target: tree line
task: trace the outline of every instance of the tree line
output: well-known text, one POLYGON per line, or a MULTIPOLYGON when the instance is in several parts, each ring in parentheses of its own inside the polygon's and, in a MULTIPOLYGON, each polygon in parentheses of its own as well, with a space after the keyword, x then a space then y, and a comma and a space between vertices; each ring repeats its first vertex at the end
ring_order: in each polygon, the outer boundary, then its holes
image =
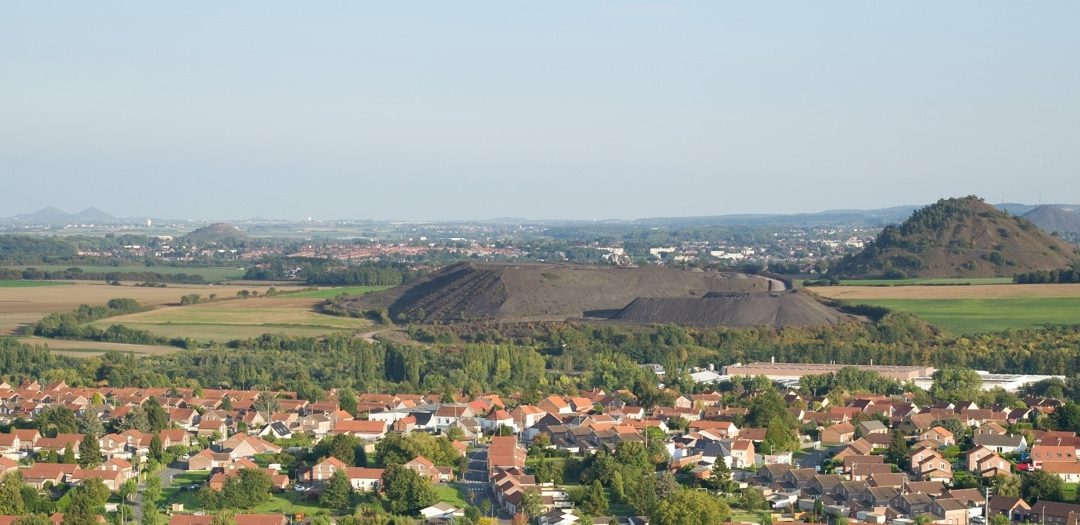
POLYGON ((195 274, 146 271, 130 271, 88 272, 76 266, 62 270, 45 270, 34 268, 19 269, 7 268, 0 268, 0 280, 94 280, 111 282, 126 281, 159 282, 185 284, 202 284, 206 282, 203 276, 195 274))
POLYGON ((1015 283, 1022 284, 1072 283, 1080 283, 1080 263, 1076 263, 1067 268, 1047 271, 1038 271, 1016 274, 1013 279, 1015 283))

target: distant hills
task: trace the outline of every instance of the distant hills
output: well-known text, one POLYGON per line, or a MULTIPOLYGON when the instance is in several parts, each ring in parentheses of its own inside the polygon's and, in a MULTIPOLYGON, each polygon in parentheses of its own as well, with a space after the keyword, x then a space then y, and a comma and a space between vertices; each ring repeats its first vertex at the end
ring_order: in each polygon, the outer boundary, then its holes
MULTIPOLYGON (((783 214, 736 214, 676 217, 654 217, 625 220, 582 221, 578 220, 535 220, 509 217, 465 222, 504 224, 540 224, 573 226, 583 224, 599 224, 647 227, 762 226, 858 226, 881 227, 902 222, 922 206, 906 205, 879 209, 837 209, 811 213, 783 214)), ((24 213, 9 217, 0 217, 0 223, 30 226, 102 225, 143 223, 147 218, 119 218, 92 206, 76 213, 68 213, 56 207, 50 206, 31 213, 24 213)), ((1047 231, 1080 235, 1080 220, 1073 218, 1080 213, 1080 205, 1061 204, 1041 205, 1002 202, 993 206, 1012 215, 1023 216, 1047 231)), ((277 222, 271 220, 251 219, 251 222, 277 222)))
POLYGON ((873 242, 856 255, 846 257, 830 270, 830 275, 847 276, 878 276, 890 278, 915 277, 1007 277, 1019 273, 1062 268, 1080 260, 1075 247, 1048 234, 1030 220, 1008 214, 974 196, 945 199, 916 211, 899 226, 887 226, 873 242))
POLYGON ((11 219, 15 221, 28 224, 57 225, 80 224, 110 224, 120 222, 117 218, 95 207, 88 208, 76 213, 68 213, 55 207, 50 206, 31 213, 17 215, 11 219))
POLYGON ((1069 211, 1059 206, 1053 205, 1041 205, 1031 210, 1023 215, 1024 218, 1031 221, 1045 231, 1053 233, 1080 235, 1080 214, 1069 211))

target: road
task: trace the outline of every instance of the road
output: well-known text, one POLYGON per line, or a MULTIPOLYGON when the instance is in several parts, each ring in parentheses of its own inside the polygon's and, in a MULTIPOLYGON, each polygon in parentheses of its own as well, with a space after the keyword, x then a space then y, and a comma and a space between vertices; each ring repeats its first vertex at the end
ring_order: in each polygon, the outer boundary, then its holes
POLYGON ((482 446, 471 451, 468 455, 468 466, 460 486, 470 495, 471 503, 483 509, 482 501, 490 501, 494 509, 495 503, 490 490, 487 467, 487 459, 488 451, 486 446, 482 446))
POLYGON ((805 454, 795 459, 796 466, 800 468, 813 468, 824 464, 825 461, 835 455, 835 451, 830 448, 820 450, 812 450, 805 454))
MULTIPOLYGON (((162 490, 171 486, 174 477, 185 471, 172 465, 164 468, 155 475, 159 479, 162 490)), ((137 523, 141 523, 143 512, 143 493, 145 489, 145 482, 140 482, 138 489, 134 497, 133 506, 134 516, 137 523)))

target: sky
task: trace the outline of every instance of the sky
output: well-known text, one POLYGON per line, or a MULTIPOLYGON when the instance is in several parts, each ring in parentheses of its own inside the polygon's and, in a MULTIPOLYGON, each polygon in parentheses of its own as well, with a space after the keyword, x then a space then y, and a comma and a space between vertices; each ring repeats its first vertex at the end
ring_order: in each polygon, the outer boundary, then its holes
POLYGON ((261 217, 444 220, 495 218, 588 219, 801 212, 928 203, 942 197, 975 194, 991 201, 1080 203, 1080 1, 770 2, 498 1, 322 2, 235 1, 231 2, 58 2, 38 0, 0 5, 0 217, 54 205, 71 212, 94 205, 114 215, 204 219, 261 217))

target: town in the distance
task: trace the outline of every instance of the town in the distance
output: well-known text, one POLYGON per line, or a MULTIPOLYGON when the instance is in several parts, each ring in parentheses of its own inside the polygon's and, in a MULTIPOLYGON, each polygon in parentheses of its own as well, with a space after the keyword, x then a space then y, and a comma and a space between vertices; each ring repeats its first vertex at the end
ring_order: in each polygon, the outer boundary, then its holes
POLYGON ((93 208, 72 215, 53 208, 0 220, 0 525, 111 523, 155 525, 417 524, 662 525, 721 524, 1080 525, 1080 213, 1080 205, 993 204, 969 195, 919 206, 795 215, 749 215, 609 221, 532 221, 394 222, 339 220, 201 222, 150 217, 120 219, 93 208))

